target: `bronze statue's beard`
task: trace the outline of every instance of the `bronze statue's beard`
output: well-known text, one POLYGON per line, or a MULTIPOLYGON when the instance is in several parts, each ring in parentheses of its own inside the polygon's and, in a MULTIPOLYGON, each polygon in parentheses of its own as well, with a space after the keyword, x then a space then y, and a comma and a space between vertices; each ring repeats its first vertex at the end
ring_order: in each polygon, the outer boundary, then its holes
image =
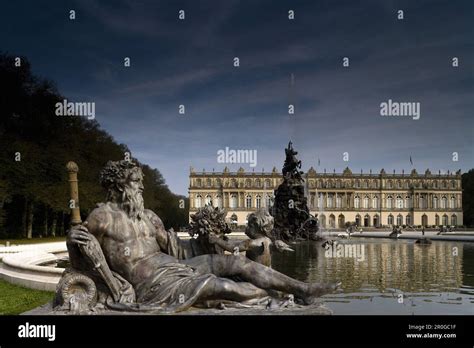
POLYGON ((141 192, 132 190, 128 188, 125 188, 122 195, 122 200, 119 206, 127 213, 130 218, 135 219, 142 219, 144 212, 144 204, 143 197, 141 192))

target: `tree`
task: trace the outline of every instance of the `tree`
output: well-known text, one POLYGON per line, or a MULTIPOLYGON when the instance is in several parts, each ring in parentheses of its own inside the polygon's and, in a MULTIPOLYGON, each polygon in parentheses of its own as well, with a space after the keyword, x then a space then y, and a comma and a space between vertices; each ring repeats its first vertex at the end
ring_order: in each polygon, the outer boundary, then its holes
POLYGON ((474 169, 472 169, 462 175, 462 182, 463 194, 462 198, 463 212, 463 217, 464 225, 469 226, 474 226, 474 169))
MULTIPOLYGON (((38 78, 32 74, 30 65, 26 57, 21 57, 21 67, 16 67, 12 56, 0 53, 0 137, 0 237, 14 237, 25 236, 29 238, 39 235, 56 234, 57 226, 67 224, 69 194, 67 176, 65 166, 68 161, 75 161, 79 167, 79 186, 81 214, 85 217, 98 203, 104 200, 105 193, 98 180, 100 171, 108 160, 123 160, 125 152, 131 152, 126 145, 117 143, 96 121, 78 117, 56 117, 55 112, 55 104, 65 99, 57 90, 53 81, 38 78)), ((187 210, 179 208, 179 200, 185 198, 173 194, 166 185, 164 179, 159 171, 142 164, 146 182, 145 200, 146 206, 156 211, 162 218, 167 227, 179 228, 187 223, 187 210)))

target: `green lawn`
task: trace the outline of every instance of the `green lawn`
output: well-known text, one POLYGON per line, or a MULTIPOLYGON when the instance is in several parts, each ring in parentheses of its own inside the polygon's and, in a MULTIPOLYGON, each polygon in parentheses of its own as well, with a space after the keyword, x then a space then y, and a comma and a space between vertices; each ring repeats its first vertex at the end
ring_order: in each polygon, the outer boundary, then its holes
POLYGON ((60 236, 58 237, 54 237, 36 238, 26 239, 28 238, 16 239, 0 239, 0 244, 5 245, 6 245, 7 240, 12 245, 30 244, 41 243, 56 242, 65 241, 66 237, 64 236, 60 236))
POLYGON ((35 308, 52 300, 54 296, 54 292, 34 290, 11 284, 5 281, 0 279, 0 315, 13 315, 22 313, 35 308))

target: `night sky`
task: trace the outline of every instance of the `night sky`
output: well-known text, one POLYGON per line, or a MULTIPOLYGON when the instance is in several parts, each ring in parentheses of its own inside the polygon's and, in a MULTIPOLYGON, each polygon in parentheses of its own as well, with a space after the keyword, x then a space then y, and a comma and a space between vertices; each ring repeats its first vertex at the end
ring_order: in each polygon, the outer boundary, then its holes
MULTIPOLYGON (((284 158, 284 148, 291 139, 303 162, 303 171, 313 165, 317 171, 342 171, 347 165, 355 172, 384 169, 388 172, 415 169, 422 172, 429 167, 433 172, 461 169, 465 171, 474 167, 474 1, 340 1, 250 1, 14 1, 0 4, 0 50, 9 54, 27 56, 35 74, 55 81, 60 92, 71 101, 96 102, 96 121, 119 142, 127 144, 138 159, 160 170, 173 192, 187 194, 189 168, 221 171, 225 165, 217 162, 217 150, 226 148, 258 150, 258 163, 254 171, 270 171, 275 165, 280 171, 284 158), (418 121, 408 117, 381 117, 379 104, 388 100, 421 103, 421 116, 418 121), (342 67, 342 57, 350 57, 350 67, 342 67), (288 115, 288 104, 295 104, 295 115, 288 115), (186 20, 178 20, 179 9, 185 10, 186 20), (459 57, 459 68, 452 67, 452 57, 459 57), (295 10, 295 20, 288 20, 288 10, 295 10), (397 10, 404 10, 404 20, 397 20, 397 10), (124 57, 131 57, 131 67, 124 67, 124 57), (233 57, 240 57, 240 67, 233 67, 233 57), (452 152, 459 152, 459 162, 452 162, 452 152), (76 20, 69 20, 70 9, 76 10, 76 20), (178 113, 179 104, 185 105, 185 116, 178 113), (343 162, 343 152, 349 152, 349 162, 343 162)), ((235 171, 241 164, 228 164, 235 171)))

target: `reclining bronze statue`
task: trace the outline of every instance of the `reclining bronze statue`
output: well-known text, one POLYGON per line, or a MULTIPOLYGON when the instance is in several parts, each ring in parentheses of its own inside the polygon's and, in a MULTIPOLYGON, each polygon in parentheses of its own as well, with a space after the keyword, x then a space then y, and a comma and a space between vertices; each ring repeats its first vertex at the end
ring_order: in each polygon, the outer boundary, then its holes
POLYGON ((79 312, 101 308, 128 311, 151 311, 180 312, 193 306, 213 307, 228 303, 246 304, 257 303, 263 299, 270 301, 287 296, 304 305, 312 304, 317 297, 334 291, 338 285, 301 282, 241 255, 218 253, 201 254, 203 249, 197 252, 193 251, 171 231, 166 231, 160 218, 152 211, 144 208, 142 174, 140 167, 130 161, 109 161, 101 173, 100 180, 107 192, 106 202, 98 205, 89 215, 84 223, 75 225, 68 231, 67 244, 72 268, 67 269, 58 285, 54 306, 58 310, 79 312))

